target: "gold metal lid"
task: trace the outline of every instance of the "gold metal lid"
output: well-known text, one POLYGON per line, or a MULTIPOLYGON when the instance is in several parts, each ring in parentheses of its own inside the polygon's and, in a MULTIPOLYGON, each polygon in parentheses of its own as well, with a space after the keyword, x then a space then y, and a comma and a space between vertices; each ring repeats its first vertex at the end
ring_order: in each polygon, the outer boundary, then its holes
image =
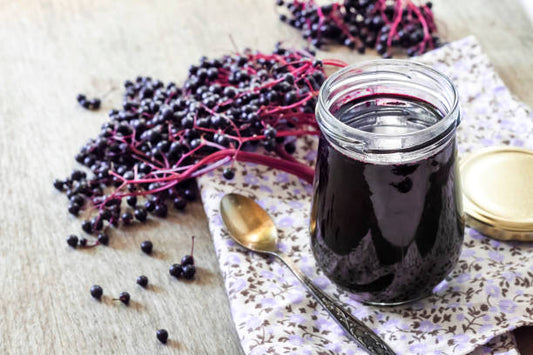
POLYGON ((497 239, 510 240, 533 241, 533 151, 525 149, 510 147, 495 147, 481 150, 471 154, 461 161, 460 165, 463 191, 463 199, 467 225, 486 235, 497 239))

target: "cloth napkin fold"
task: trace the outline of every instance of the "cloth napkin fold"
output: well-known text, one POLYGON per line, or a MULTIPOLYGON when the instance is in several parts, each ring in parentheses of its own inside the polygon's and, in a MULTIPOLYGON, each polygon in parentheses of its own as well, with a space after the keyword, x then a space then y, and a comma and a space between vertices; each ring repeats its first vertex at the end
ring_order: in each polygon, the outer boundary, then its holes
MULTIPOLYGON (((329 281, 317 268, 310 249, 308 227, 312 186, 293 176, 258 165, 235 163, 236 175, 232 181, 224 180, 221 169, 199 179, 203 202, 231 306, 233 318, 245 354, 365 354, 343 331, 296 279, 281 263, 244 250, 231 240, 224 228, 219 213, 219 201, 225 193, 237 192, 253 198, 268 211, 275 220, 280 233, 280 247, 320 288, 345 305, 354 315, 376 331, 399 354, 482 354, 499 353, 516 354, 514 339, 510 330, 533 322, 533 243, 505 242, 490 239, 467 227, 460 261, 448 278, 437 287, 433 295, 417 302, 397 307, 373 307, 360 304, 329 281)), ((529 108, 512 97, 473 37, 469 37, 428 53, 416 59, 448 75, 458 87, 463 115, 458 133, 459 153, 463 154, 487 146, 505 144, 533 148, 533 117, 529 108)), ((313 163, 316 155, 316 138, 307 138, 300 141, 296 158, 313 163)))

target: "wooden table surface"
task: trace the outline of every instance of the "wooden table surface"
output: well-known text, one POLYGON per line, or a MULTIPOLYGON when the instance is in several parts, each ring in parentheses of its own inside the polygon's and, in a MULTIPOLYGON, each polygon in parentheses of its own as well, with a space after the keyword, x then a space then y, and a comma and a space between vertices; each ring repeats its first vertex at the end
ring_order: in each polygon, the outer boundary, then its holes
MULTIPOLYGON (((303 42, 295 31, 278 21, 273 0, 133 0, 123 1, 101 0, 0 0, 0 254, 0 353, 26 354, 31 353, 136 353, 237 354, 241 352, 201 203, 190 204, 187 214, 174 213, 166 220, 152 220, 144 226, 131 228, 113 234, 110 246, 81 251, 68 248, 64 240, 69 233, 81 233, 78 220, 67 214, 65 197, 54 190, 51 183, 54 178, 66 176, 76 165, 72 157, 86 140, 97 135, 109 109, 121 104, 121 83, 142 74, 168 81, 183 81, 189 64, 196 62, 201 55, 218 56, 234 50, 230 37, 240 49, 248 47, 269 51, 277 40, 285 40, 289 45, 301 46, 303 42), (168 267, 189 251, 191 234, 197 235, 196 259, 199 269, 196 282, 179 282, 168 276, 168 267), (79 92, 103 98, 103 108, 97 112, 84 111, 74 100, 79 92), (107 296, 102 303, 95 302, 88 293, 92 284, 100 284, 107 296), (109 300, 122 291, 130 291, 132 303, 129 308, 109 300), (152 258, 140 252, 139 243, 147 239, 154 241, 156 253, 152 258), (156 342, 155 331, 160 328, 168 329, 171 341, 166 347, 156 342), (146 274, 153 285, 148 291, 135 285, 136 276, 146 274)), ((443 37, 449 41, 475 34, 505 82, 518 98, 533 106, 533 92, 530 88, 533 77, 533 27, 519 1, 473 0, 435 0, 435 12, 443 37)), ((533 353, 531 329, 518 331, 524 355, 533 353)), ((352 62, 368 58, 342 49, 321 56, 339 57, 352 62)))

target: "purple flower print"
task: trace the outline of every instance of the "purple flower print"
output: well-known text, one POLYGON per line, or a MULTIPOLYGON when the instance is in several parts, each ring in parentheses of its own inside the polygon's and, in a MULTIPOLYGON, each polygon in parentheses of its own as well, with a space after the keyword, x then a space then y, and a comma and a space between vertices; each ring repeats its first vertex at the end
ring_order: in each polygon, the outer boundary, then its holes
POLYGON ((429 332, 439 328, 439 326, 428 320, 423 320, 425 321, 421 321, 420 324, 419 329, 424 332, 429 332))
POLYGON ((250 318, 248 319, 246 324, 249 329, 254 329, 260 326, 261 324, 261 319, 257 317, 250 316, 250 318))
POLYGON ((303 340, 301 336, 297 335, 289 335, 288 339, 290 343, 294 345, 301 346, 303 344, 303 340))
POLYGON ((501 312, 508 313, 514 313, 516 309, 517 305, 512 300, 508 299, 501 299, 498 305, 501 311, 501 312))
POLYGON ((248 174, 243 177, 244 183, 246 183, 252 185, 256 185, 259 183, 259 179, 256 175, 252 174, 248 174))
POLYGON ((420 344, 415 344, 411 346, 410 345, 409 351, 414 354, 426 353, 428 350, 427 345, 422 343, 418 343, 420 344))
POLYGON ((296 324, 300 324, 305 321, 305 318, 299 314, 292 314, 290 317, 290 321, 296 323, 296 324))
POLYGON ((330 282, 326 277, 322 276, 319 276, 314 279, 313 280, 313 281, 319 288, 324 289, 330 284, 330 282))
POLYGON ((230 286, 230 291, 233 292, 238 292, 247 287, 248 286, 246 280, 243 278, 237 278, 230 286))
POLYGON ((467 248, 463 249, 462 254, 461 252, 461 257, 466 258, 471 257, 475 255, 475 250, 473 249, 465 249, 467 248))
POLYGON ((469 273, 465 273, 458 276, 457 276, 455 280, 459 283, 463 283, 469 281, 471 279, 471 275, 469 273))
POLYGON ((277 224, 279 228, 287 228, 291 227, 294 223, 294 219, 291 217, 289 216, 285 216, 277 220, 277 224))
POLYGON ((493 284, 488 284, 487 286, 486 284, 485 290, 487 294, 488 295, 492 297, 499 297, 500 295, 500 288, 497 286, 493 284))
POLYGON ((288 295, 289 302, 292 304, 298 304, 302 302, 304 298, 304 294, 301 292, 293 292, 288 295))
POLYGON ((490 251, 488 254, 490 259, 492 259, 498 262, 503 262, 504 259, 504 255, 498 252, 494 251, 490 251))
POLYGON ((267 307, 273 307, 277 304, 276 303, 275 299, 271 298, 265 298, 261 300, 261 302, 262 306, 266 308, 267 307))
POLYGON ((265 185, 260 185, 260 191, 263 191, 269 193, 273 193, 273 191, 269 186, 265 185))
POLYGON ((289 174, 282 172, 278 172, 276 178, 275 182, 280 183, 285 183, 289 182, 289 174))
POLYGON ((516 277, 521 275, 516 275, 515 273, 510 271, 507 271, 502 274, 502 275, 506 280, 506 281, 510 282, 514 280, 516 277))
POLYGON ((475 230, 473 229, 469 229, 469 233, 470 237, 471 237, 476 240, 481 240, 485 238, 484 236, 475 230))

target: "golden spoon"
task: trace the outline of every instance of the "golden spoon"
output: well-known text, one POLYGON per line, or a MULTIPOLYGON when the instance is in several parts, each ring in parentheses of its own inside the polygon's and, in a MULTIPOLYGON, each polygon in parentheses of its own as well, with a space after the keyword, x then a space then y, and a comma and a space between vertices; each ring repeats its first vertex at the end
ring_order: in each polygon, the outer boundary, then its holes
POLYGON ((280 259, 307 288, 310 292, 346 332, 351 338, 357 342, 367 351, 371 354, 382 355, 391 355, 395 354, 391 348, 369 328, 338 305, 327 295, 312 283, 310 279, 302 273, 292 261, 277 248, 277 230, 271 217, 253 200, 241 195, 232 193, 224 196, 221 201, 220 208, 222 219, 232 238, 242 246, 252 251, 275 256, 280 259))

